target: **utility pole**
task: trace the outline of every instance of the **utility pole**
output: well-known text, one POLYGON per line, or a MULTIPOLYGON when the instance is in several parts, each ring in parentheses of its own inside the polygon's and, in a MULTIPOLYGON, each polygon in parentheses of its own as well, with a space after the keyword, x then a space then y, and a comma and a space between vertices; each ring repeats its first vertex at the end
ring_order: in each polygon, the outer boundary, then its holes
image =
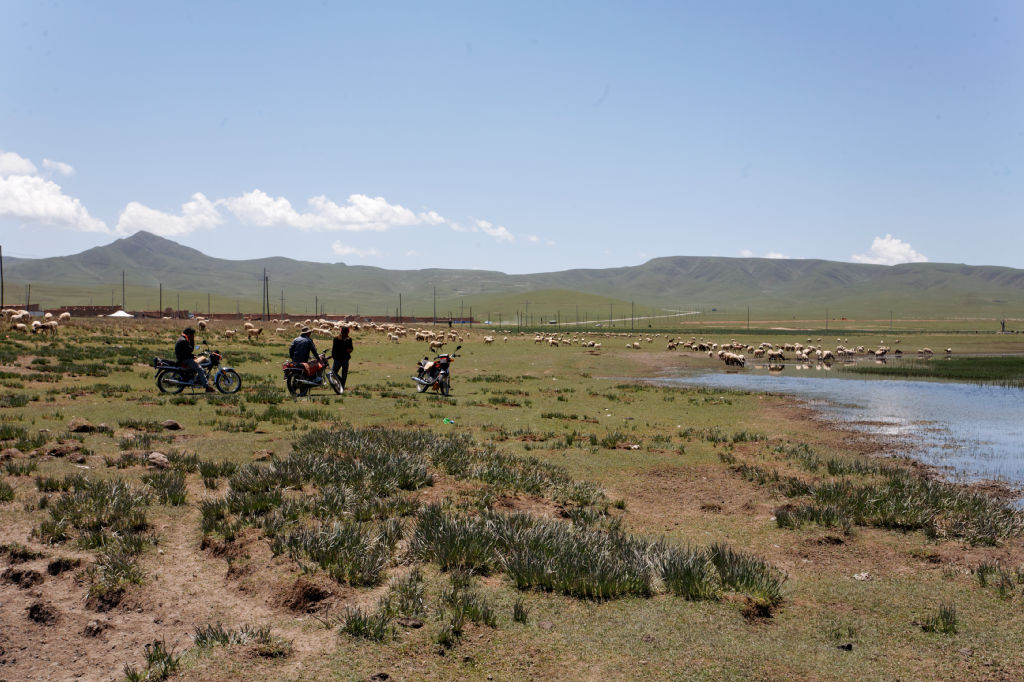
POLYGON ((402 321, 402 295, 400 292, 399 295, 398 318, 398 321, 401 325, 402 321))
POLYGON ((126 306, 125 287, 125 272, 123 269, 122 274, 122 310, 125 310, 126 306))
POLYGON ((159 313, 158 317, 163 317, 162 296, 162 281, 159 285, 158 306, 158 313, 159 313))
POLYGON ((635 302, 631 301, 631 330, 633 330, 635 322, 635 312, 634 303, 635 302))
POLYGON ((30 306, 30 299, 31 285, 27 283, 26 288, 26 308, 27 310, 30 306))
POLYGON ((280 314, 282 318, 286 316, 285 309, 285 301, 283 289, 282 288, 280 296, 280 314))
POLYGON ((0 308, 4 305, 5 298, 4 297, 4 289, 3 266, 2 249, 2 245, 0 245, 0 308))
POLYGON ((748 305, 747 307, 747 331, 749 334, 750 326, 750 309, 748 305))
POLYGON ((211 301, 209 291, 208 294, 208 317, 211 316, 211 301))
POLYGON ((829 319, 828 312, 828 308, 826 308, 825 323, 825 327, 826 333, 828 330, 828 317, 829 319))
POLYGON ((433 323, 435 326, 437 321, 436 300, 436 285, 433 288, 433 323))

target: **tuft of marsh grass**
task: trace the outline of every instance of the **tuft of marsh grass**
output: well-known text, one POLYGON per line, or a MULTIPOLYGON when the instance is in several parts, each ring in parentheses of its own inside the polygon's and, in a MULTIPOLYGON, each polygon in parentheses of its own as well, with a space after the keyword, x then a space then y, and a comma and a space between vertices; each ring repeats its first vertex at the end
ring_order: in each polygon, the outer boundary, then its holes
POLYGON ((0 481, 0 502, 9 502, 15 500, 15 492, 12 486, 5 481, 0 481))
POLYGON ((788 504, 777 508, 773 510, 778 528, 798 529, 809 523, 829 528, 840 528, 846 534, 850 534, 852 530, 852 519, 846 515, 842 509, 834 505, 820 505, 806 503, 797 505, 788 504))
POLYGON ((4 470, 8 475, 17 476, 27 476, 33 473, 37 470, 38 464, 37 460, 16 460, 12 459, 4 463, 4 470))
POLYGON ((722 581, 707 553, 696 549, 665 546, 659 554, 659 568, 660 576, 667 589, 674 594, 688 600, 717 600, 722 594, 722 581))
POLYGON ((528 619, 530 609, 526 605, 522 597, 518 596, 513 605, 513 621, 519 623, 525 624, 528 619))
POLYGON ((941 603, 937 612, 925 618, 921 625, 922 629, 926 632, 930 632, 944 634, 956 634, 958 626, 958 618, 955 605, 950 603, 941 603))
POLYGON ((354 637, 368 639, 374 641, 383 642, 393 639, 395 635, 395 629, 392 623, 393 617, 387 609, 380 609, 375 613, 364 612, 360 607, 347 607, 342 617, 340 630, 354 637))
POLYGON ((146 664, 144 669, 140 671, 130 664, 126 664, 124 670, 125 678, 128 682, 157 681, 166 680, 179 669, 181 655, 175 653, 173 649, 169 648, 164 640, 155 640, 151 643, 145 645, 144 650, 146 664))
POLYGON ((709 548, 709 558, 717 570, 723 584, 749 596, 756 602, 770 606, 780 603, 782 597, 782 588, 787 579, 785 574, 769 565, 762 559, 753 555, 736 551, 723 543, 714 543, 709 548))
POLYGON ((179 506, 185 503, 186 499, 185 477, 184 472, 173 470, 157 471, 143 475, 142 479, 153 491, 159 503, 174 506, 179 506))
POLYGON ((419 567, 414 567, 405 577, 393 579, 390 584, 387 600, 393 612, 399 615, 410 617, 423 616, 426 611, 424 592, 424 585, 422 572, 419 567))
POLYGON ((260 626, 245 624, 236 629, 226 628, 219 622, 200 627, 196 626, 192 637, 195 645, 203 650, 214 646, 253 645, 258 655, 270 658, 284 657, 290 654, 293 646, 292 642, 271 634, 271 629, 269 625, 260 626))

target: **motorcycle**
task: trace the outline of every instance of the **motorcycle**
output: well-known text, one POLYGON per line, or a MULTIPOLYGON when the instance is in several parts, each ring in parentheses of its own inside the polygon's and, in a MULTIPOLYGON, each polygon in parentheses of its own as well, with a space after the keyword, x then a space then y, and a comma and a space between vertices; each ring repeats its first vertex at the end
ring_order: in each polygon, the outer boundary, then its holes
MULTIPOLYGON (((432 361, 425 358, 417 364, 417 376, 411 378, 416 384, 417 392, 422 393, 431 388, 446 396, 450 395, 450 365, 458 355, 454 353, 438 354, 432 361)), ((455 351, 459 350, 462 346, 457 346, 455 351)))
POLYGON ((316 361, 304 363, 285 362, 282 366, 288 392, 293 396, 304 396, 308 394, 309 390, 326 384, 338 395, 342 394, 343 390, 340 379, 331 371, 327 369, 331 356, 326 353, 321 353, 316 361))
MULTIPOLYGON (((181 393, 185 388, 200 389, 204 387, 202 379, 193 371, 179 365, 176 360, 154 357, 152 363, 156 373, 156 385, 161 392, 174 394, 181 393)), ((214 372, 211 384, 223 394, 234 394, 240 390, 242 383, 240 376, 233 368, 221 365, 224 356, 217 350, 210 350, 207 345, 205 351, 195 360, 209 381, 210 373, 214 372)))

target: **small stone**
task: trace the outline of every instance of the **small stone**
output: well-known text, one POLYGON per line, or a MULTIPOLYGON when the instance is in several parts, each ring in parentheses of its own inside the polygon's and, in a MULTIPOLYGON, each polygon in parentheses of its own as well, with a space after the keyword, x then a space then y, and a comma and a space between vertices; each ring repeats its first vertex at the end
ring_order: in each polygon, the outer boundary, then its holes
POLYGON ((67 428, 69 432, 78 433, 88 433, 94 431, 95 427, 86 419, 79 417, 73 417, 67 424, 67 428))
POLYGON ((183 428, 180 423, 174 420, 169 419, 162 422, 161 425, 165 430, 170 430, 175 431, 180 430, 183 428))
POLYGON ((68 462, 79 464, 85 463, 86 459, 85 455, 80 452, 75 452, 70 454, 68 458, 68 462))
POLYGON ((83 628, 83 635, 91 637, 95 637, 102 633, 108 626, 106 623, 101 623, 97 620, 92 620, 83 628))
POLYGON ((157 452, 151 452, 147 458, 148 464, 157 468, 164 469, 168 467, 170 463, 167 457, 163 453, 157 452))
POLYGON ((262 461, 269 460, 273 456, 273 452, 269 450, 258 450, 253 453, 253 459, 257 461, 262 461))
POLYGON ((853 574, 853 579, 860 581, 868 581, 872 579, 871 573, 867 572, 861 572, 863 573, 853 574))
POLYGON ((20 450, 16 448, 6 448, 0 451, 0 461, 4 461, 10 459, 14 459, 23 458, 24 454, 20 450))
POLYGON ((424 624, 422 620, 417 619, 408 617, 401 617, 395 620, 400 626, 415 629, 421 628, 424 624))

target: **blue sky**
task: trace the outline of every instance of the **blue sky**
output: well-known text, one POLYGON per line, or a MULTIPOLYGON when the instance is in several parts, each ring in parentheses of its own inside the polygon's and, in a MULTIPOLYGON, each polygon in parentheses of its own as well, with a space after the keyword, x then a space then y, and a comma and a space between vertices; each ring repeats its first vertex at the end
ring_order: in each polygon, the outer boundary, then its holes
POLYGON ((1024 2, 1002 2, 566 2, 466 3, 48 2, 0 0, 0 242, 6 256, 38 257, 73 253, 145 229, 216 256, 239 259, 273 255, 392 268, 446 267, 494 269, 514 273, 635 265, 658 256, 693 255, 783 257, 890 263, 921 260, 1024 267, 1024 2))

